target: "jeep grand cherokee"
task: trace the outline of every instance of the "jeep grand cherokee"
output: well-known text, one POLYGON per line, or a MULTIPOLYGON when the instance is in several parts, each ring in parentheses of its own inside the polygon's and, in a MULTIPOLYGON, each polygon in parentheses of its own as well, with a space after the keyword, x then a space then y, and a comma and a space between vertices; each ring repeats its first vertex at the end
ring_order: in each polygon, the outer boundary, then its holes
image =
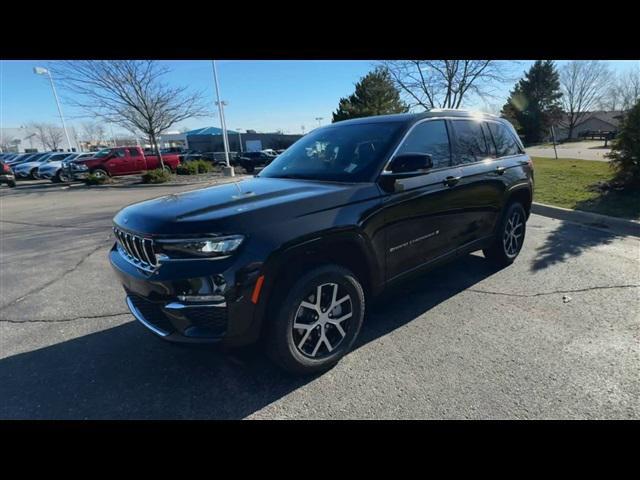
POLYGON ((425 113, 382 116, 344 121, 316 129, 294 144, 255 177, 247 180, 153 199, 124 208, 113 218, 116 241, 109 258, 126 291, 126 301, 133 315, 145 326, 163 339, 178 342, 218 342, 236 346, 263 340, 270 357, 287 370, 304 373, 327 370, 351 349, 361 328, 369 299, 407 276, 480 249, 487 259, 503 266, 513 262, 522 247, 532 200, 533 168, 511 124, 494 116, 454 110, 434 110, 425 113))

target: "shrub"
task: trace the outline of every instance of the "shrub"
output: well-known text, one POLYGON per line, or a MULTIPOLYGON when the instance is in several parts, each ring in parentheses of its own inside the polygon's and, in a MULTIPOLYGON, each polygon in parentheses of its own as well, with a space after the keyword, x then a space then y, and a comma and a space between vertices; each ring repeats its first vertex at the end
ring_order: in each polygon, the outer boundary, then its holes
POLYGON ((181 164, 177 167, 177 173, 181 175, 195 175, 201 173, 208 173, 211 169, 211 164, 203 160, 194 160, 196 161, 191 161, 181 164))
POLYGON ((169 171, 161 169, 156 169, 147 172, 142 175, 142 183, 149 184, 156 184, 163 183, 167 182, 171 180, 171 174, 169 171))
POLYGON ((617 180, 630 186, 640 187, 640 100, 633 106, 626 114, 621 124, 619 136, 614 140, 610 154, 608 155, 611 160, 611 166, 617 171, 617 180))
POLYGON ((89 174, 84 180, 85 184, 88 185, 101 185, 107 183, 111 183, 113 182, 111 178, 107 176, 97 176, 93 174, 89 174))

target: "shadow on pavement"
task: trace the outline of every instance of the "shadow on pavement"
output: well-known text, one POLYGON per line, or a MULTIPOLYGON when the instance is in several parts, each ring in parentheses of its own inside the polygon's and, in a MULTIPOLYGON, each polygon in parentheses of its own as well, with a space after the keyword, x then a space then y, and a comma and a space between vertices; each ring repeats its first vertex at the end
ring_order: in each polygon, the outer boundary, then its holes
MULTIPOLYGON (((614 234, 594 229, 571 222, 561 221, 560 225, 548 236, 544 244, 537 250, 530 268, 533 271, 542 270, 555 264, 563 262, 572 257, 576 257, 580 255, 585 251, 596 246, 609 244, 616 238, 614 234)), ((607 227, 594 224, 595 227, 607 227)))
MULTIPOLYGON (((86 419, 239 419, 248 416, 311 381, 316 377, 290 377, 270 363, 258 348, 253 348, 225 353, 218 349, 177 347, 155 338, 137 323, 130 322, 125 324, 54 345, 0 360, 0 418, 7 419, 86 419)), ((373 304, 356 349, 404 325, 435 306, 496 272, 481 256, 467 256, 388 291, 386 295, 373 304)))

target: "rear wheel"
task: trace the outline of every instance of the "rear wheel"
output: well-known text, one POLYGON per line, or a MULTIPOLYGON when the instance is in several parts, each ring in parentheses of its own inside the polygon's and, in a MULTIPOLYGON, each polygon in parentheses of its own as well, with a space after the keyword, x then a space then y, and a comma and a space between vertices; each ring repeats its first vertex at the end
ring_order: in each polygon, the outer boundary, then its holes
POLYGON ((39 169, 35 168, 33 169, 32 169, 30 173, 30 177, 33 179, 39 179, 39 177, 37 171, 39 169))
POLYGON ((309 374, 330 369, 351 349, 361 328, 365 311, 365 300, 362 286, 351 271, 336 265, 328 265, 315 269, 298 279, 281 303, 267 334, 267 352, 271 359, 289 372, 300 374, 309 374))
POLYGON ((526 213, 521 203, 517 202, 509 204, 502 219, 496 236, 491 246, 483 250, 485 257, 494 263, 499 266, 505 266, 511 264, 518 255, 522 247, 524 241, 526 230, 526 213))

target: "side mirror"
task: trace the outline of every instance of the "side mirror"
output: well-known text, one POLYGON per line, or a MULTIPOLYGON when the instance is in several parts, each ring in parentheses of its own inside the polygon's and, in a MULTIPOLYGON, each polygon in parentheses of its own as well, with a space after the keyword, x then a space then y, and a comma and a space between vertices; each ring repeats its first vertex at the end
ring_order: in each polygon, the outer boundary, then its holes
POLYGON ((416 153, 409 153, 405 154, 399 155, 392 160, 389 166, 389 171, 393 174, 413 174, 417 175, 426 173, 426 170, 433 168, 432 156, 428 154, 416 153))

